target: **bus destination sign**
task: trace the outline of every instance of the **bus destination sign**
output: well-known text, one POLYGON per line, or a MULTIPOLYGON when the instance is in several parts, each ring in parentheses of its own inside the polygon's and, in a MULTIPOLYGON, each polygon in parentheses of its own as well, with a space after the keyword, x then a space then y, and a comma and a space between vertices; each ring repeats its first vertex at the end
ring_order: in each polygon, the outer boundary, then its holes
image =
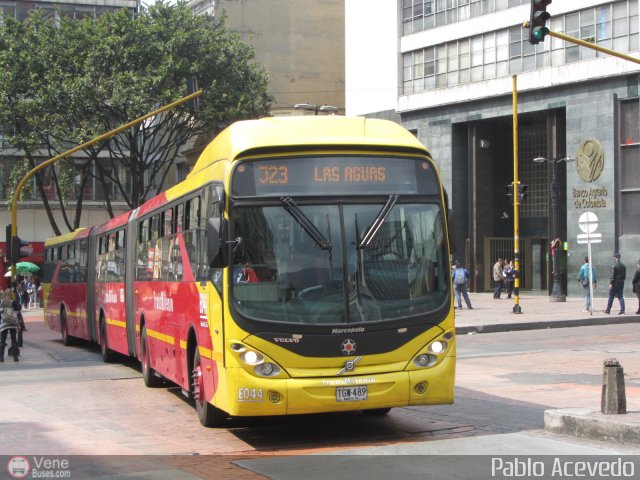
POLYGON ((236 168, 233 178, 232 195, 237 196, 288 195, 305 195, 376 194, 391 194, 401 191, 410 194, 432 194, 438 191, 434 169, 426 159, 360 156, 327 156, 325 157, 304 157, 243 162, 236 168))

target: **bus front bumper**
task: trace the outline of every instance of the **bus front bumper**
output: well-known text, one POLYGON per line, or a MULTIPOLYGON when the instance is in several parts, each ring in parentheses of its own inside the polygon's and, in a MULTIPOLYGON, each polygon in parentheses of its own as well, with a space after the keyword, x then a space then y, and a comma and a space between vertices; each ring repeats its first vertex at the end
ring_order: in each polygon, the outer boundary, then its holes
POLYGON ((418 370, 404 371, 381 374, 340 376, 321 378, 270 379, 251 376, 241 369, 231 369, 227 371, 229 381, 225 388, 221 389, 212 403, 233 416, 260 416, 335 412, 400 407, 402 406, 452 404, 454 400, 455 357, 447 357, 436 366, 418 370))

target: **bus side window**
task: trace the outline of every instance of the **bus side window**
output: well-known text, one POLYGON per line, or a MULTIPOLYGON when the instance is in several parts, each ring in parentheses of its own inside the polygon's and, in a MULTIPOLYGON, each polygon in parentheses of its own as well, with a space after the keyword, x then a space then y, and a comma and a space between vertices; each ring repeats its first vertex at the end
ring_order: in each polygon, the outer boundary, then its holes
POLYGON ((184 208, 184 204, 180 203, 176 208, 176 232, 179 233, 183 231, 184 230, 185 216, 184 208))

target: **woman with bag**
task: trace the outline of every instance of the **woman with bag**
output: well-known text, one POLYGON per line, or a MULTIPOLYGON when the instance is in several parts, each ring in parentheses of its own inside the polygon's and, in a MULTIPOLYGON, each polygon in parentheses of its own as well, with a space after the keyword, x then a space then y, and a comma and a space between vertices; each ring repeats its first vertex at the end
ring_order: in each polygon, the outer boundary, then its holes
POLYGON ((0 328, 0 362, 4 362, 4 358, 7 336, 9 333, 11 337, 11 346, 8 351, 9 355, 13 356, 14 362, 19 362, 19 349, 16 337, 16 333, 19 328, 18 305, 14 299, 13 294, 10 289, 6 289, 3 293, 3 298, 1 307, 0 328))

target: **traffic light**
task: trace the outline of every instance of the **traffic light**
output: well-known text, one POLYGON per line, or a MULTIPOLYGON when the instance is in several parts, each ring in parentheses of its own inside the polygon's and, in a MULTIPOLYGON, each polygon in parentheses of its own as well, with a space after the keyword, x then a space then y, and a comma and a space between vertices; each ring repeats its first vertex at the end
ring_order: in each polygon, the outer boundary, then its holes
POLYGON ((15 264, 19 262, 21 258, 29 256, 29 252, 22 252, 20 248, 29 244, 29 242, 21 240, 19 236, 13 236, 11 246, 11 263, 15 264))
POLYGON ((513 193, 513 184, 509 184, 505 187, 507 191, 507 192, 505 195, 505 196, 509 201, 512 205, 513 203, 513 198, 514 200, 513 193))
POLYGON ((546 10, 547 7, 553 0, 531 0, 531 10, 529 26, 529 40, 530 44, 535 45, 544 40, 545 36, 549 33, 549 29, 546 26, 546 21, 550 18, 550 14, 546 10))
POLYGON ((518 187, 518 195, 519 203, 523 203, 526 199, 528 186, 525 184, 519 184, 518 187))

